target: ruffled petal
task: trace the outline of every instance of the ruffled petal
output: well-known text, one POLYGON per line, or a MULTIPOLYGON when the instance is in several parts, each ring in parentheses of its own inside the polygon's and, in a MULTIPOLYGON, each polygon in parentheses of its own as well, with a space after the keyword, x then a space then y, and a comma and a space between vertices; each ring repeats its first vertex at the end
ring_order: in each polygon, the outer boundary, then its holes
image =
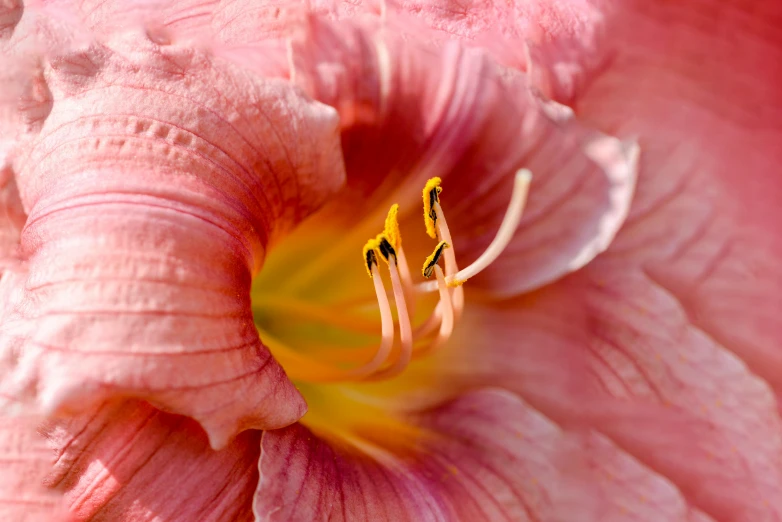
POLYGON ((251 502, 258 478, 256 470, 259 448, 260 433, 253 431, 243 433, 221 451, 213 451, 199 426, 190 419, 163 413, 138 400, 121 403, 105 404, 85 415, 47 427, 48 444, 55 449, 56 462, 47 480, 47 487, 62 494, 69 513, 69 520, 102 520, 165 521, 222 520, 241 521, 252 520, 251 502))
POLYGON ((203 424, 216 448, 241 429, 281 427, 295 421, 305 411, 304 401, 260 341, 253 324, 249 294, 251 278, 262 266, 267 245, 282 238, 295 224, 320 206, 342 183, 344 174, 338 145, 337 116, 332 109, 305 100, 284 82, 262 80, 231 64, 190 48, 151 41, 146 34, 128 32, 80 47, 51 50, 44 61, 44 76, 51 103, 38 132, 27 139, 15 165, 21 200, 29 215, 20 244, 30 272, 21 294, 16 296, 1 327, 2 351, 15 361, 15 371, 1 383, 5 393, 34 395, 47 412, 78 411, 117 394, 143 398, 168 411, 191 416, 203 424))
MULTIPOLYGON (((530 91, 523 74, 501 68, 482 51, 466 49, 457 42, 447 42, 438 47, 426 44, 426 37, 400 39, 387 30, 345 22, 337 26, 314 20, 305 39, 294 43, 294 79, 317 99, 337 108, 341 117, 343 151, 348 175, 347 189, 328 219, 353 224, 358 213, 383 210, 393 201, 401 202, 402 229, 420 228, 420 190, 427 178, 439 175, 444 180, 443 205, 462 265, 475 259, 491 241, 507 206, 514 173, 520 166, 531 169, 534 177, 528 208, 517 235, 504 256, 482 276, 482 283, 496 293, 510 295, 538 287, 586 264, 607 247, 628 212, 635 184, 635 147, 580 127, 566 108, 541 99, 530 91)), ((420 244, 420 253, 430 250, 432 246, 420 244)))
POLYGON ((268 77, 289 77, 290 70, 285 39, 304 25, 310 7, 306 2, 298 1, 257 2, 252 0, 156 0, 152 2, 141 0, 59 0, 45 3, 45 12, 56 19, 65 17, 86 31, 103 35, 125 31, 127 27, 139 27, 144 29, 150 37, 159 42, 180 44, 203 49, 239 64, 250 67, 268 77))
MULTIPOLYGON (((411 19, 428 29, 433 40, 457 40, 467 46, 487 49, 503 65, 525 71, 529 74, 531 84, 547 97, 562 103, 570 104, 584 90, 610 57, 605 50, 605 3, 576 0, 562 0, 488 1, 465 3, 452 0, 406 0, 398 4, 406 15, 403 19, 395 19, 393 10, 390 15, 394 30, 410 34, 420 33, 420 28, 411 19)), ((370 3, 364 3, 365 10, 371 10, 370 3)))
POLYGON ((481 308, 475 305, 467 309, 461 330, 455 334, 456 341, 432 365, 441 371, 440 385, 463 387, 489 383, 514 390, 547 415, 565 425, 586 426, 600 432, 638 460, 676 485, 690 504, 721 521, 772 520, 782 515, 782 501, 776 493, 782 483, 782 423, 775 398, 767 384, 749 371, 745 364, 698 325, 693 324, 683 303, 647 275, 598 261, 580 273, 524 298, 481 308))
POLYGON ((23 10, 21 0, 10 0, 0 5, 0 185, 0 274, 7 268, 18 264, 19 256, 19 237, 26 218, 19 195, 12 163, 15 136, 18 131, 19 117, 17 108, 21 91, 17 77, 20 71, 18 60, 10 53, 11 45, 10 40, 16 27, 21 19, 23 10))
POLYGON ((512 395, 501 391, 485 390, 472 393, 435 409, 410 416, 404 428, 377 429, 362 437, 350 440, 321 438, 299 424, 280 430, 265 432, 262 439, 261 478, 254 505, 256 520, 283 521, 368 520, 378 521, 463 520, 545 520, 557 513, 571 520, 588 502, 587 495, 567 484, 560 472, 573 448, 559 428, 512 395))

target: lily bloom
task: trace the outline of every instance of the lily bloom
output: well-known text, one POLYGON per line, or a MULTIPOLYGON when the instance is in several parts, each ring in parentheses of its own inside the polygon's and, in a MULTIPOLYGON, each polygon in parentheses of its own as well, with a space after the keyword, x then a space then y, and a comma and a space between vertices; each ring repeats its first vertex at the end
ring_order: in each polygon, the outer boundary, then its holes
POLYGON ((160 4, 101 1, 4 3, 0 16, 3 56, 1 189, 3 205, 0 340, 0 513, 4 520, 357 520, 774 521, 782 517, 778 404, 781 292, 778 179, 782 37, 777 29, 782 7, 774 0, 603 2, 319 4, 184 1, 160 4))

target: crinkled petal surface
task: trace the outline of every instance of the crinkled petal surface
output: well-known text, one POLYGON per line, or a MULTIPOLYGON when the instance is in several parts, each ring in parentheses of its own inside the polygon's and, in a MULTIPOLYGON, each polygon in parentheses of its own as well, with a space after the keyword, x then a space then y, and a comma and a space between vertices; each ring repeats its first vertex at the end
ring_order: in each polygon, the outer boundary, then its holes
POLYGON ((0 271, 9 267, 18 266, 20 254, 19 243, 21 230, 26 218, 20 199, 12 169, 9 163, 2 158, 3 151, 0 151, 0 271))
POLYGON ((343 181, 336 113, 328 107, 307 101, 283 81, 263 80, 230 63, 191 48, 152 41, 148 35, 130 31, 94 39, 83 45, 50 51, 43 57, 45 88, 35 92, 49 97, 48 108, 35 133, 28 133, 15 160, 16 181, 28 218, 21 236, 21 250, 30 274, 6 312, 0 331, 3 357, 13 365, 12 374, 1 383, 6 393, 34 396, 47 412, 77 411, 117 394, 143 398, 164 409, 196 418, 206 429, 215 448, 243 429, 281 427, 298 419, 306 408, 303 400, 260 341, 251 319, 249 291, 251 278, 262 266, 266 247, 324 202, 343 181))

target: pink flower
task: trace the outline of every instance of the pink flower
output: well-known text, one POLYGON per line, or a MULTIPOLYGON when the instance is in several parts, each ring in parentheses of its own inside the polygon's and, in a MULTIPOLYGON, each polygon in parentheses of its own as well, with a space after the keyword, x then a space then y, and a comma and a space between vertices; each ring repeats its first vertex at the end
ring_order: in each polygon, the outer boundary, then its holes
POLYGON ((0 15, 2 46, 0 288, 0 520, 361 520, 770 521, 782 518, 779 412, 782 273, 777 266, 780 184, 771 174, 780 161, 782 7, 776 2, 596 2, 337 4, 218 2, 68 2, 4 2, 0 15), (522 208, 524 167, 533 173, 521 224, 500 256, 460 288, 443 286, 482 255, 501 229, 507 206, 522 208), (417 267, 441 239, 447 242, 440 294, 412 290, 404 266, 417 267), (425 235, 420 190, 434 177, 442 178, 436 240, 425 235), (387 210, 398 202, 399 240, 391 218, 384 246, 369 242, 369 280, 359 258, 365 241, 383 231, 387 210), (391 297, 378 285, 392 273, 391 297))

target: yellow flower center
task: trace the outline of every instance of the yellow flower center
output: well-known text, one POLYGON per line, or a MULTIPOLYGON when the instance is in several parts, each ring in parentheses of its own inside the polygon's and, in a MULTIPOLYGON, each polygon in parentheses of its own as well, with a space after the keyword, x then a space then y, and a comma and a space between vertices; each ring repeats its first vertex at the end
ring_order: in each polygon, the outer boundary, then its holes
MULTIPOLYGON (((364 243, 362 257, 369 281, 354 266, 360 233, 368 232, 373 223, 382 224, 378 216, 356 225, 354 231, 331 226, 326 216, 315 216, 282 244, 274 247, 261 273, 253 282, 252 299, 255 322, 261 338, 307 398, 312 416, 317 414, 325 383, 346 383, 386 381, 402 373, 411 364, 445 345, 464 307, 463 283, 492 263, 509 242, 520 220, 531 177, 527 171, 519 171, 510 204, 495 240, 476 262, 460 272, 457 265, 454 245, 440 201, 442 189, 439 177, 429 180, 423 190, 425 228, 428 235, 438 241, 431 254, 423 263, 422 275, 432 281, 414 282, 404 253, 399 219, 400 205, 392 205, 386 216, 382 231, 364 243), (391 292, 387 292, 384 279, 389 280, 391 292)), ((336 409, 329 407, 329 418, 351 416, 349 406, 336 409)), ((353 424, 347 418, 337 424, 353 424)))

